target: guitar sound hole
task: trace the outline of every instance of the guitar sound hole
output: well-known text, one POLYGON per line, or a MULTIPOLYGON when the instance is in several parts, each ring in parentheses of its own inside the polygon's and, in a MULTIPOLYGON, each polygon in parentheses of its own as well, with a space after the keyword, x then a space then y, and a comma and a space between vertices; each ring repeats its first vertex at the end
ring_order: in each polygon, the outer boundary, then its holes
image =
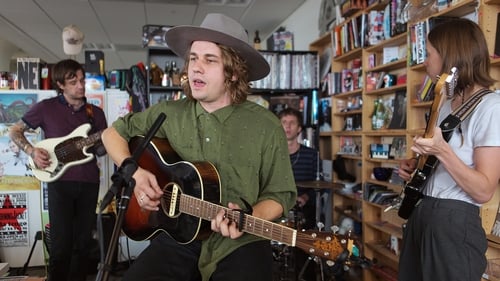
POLYGON ((160 200, 161 205, 163 213, 167 216, 173 218, 180 216, 181 212, 179 212, 179 207, 181 195, 182 193, 180 188, 177 184, 173 183, 167 183, 162 189, 164 193, 160 200))

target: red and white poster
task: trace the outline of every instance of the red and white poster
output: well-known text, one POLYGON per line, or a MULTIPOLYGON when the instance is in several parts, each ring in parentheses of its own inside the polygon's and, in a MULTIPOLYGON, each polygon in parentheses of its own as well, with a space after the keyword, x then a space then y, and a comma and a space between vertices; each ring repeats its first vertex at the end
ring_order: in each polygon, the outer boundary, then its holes
POLYGON ((28 192, 4 192, 0 194, 0 247, 8 247, 25 246, 29 245, 29 241, 28 236, 29 232, 28 207, 28 192))

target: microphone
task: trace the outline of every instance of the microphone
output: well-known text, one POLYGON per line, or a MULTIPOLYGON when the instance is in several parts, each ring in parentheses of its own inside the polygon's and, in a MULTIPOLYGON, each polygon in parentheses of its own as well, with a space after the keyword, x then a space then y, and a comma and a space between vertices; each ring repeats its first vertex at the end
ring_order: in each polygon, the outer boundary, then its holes
POLYGON ((159 129, 166 118, 166 114, 162 113, 161 112, 146 135, 143 141, 137 148, 133 153, 132 157, 130 157, 124 160, 118 170, 113 174, 111 178, 113 182, 112 186, 111 186, 101 202, 100 209, 101 212, 110 204, 112 200, 125 184, 132 184, 132 186, 135 186, 135 182, 132 176, 138 168, 137 161, 147 147, 149 143, 159 129))

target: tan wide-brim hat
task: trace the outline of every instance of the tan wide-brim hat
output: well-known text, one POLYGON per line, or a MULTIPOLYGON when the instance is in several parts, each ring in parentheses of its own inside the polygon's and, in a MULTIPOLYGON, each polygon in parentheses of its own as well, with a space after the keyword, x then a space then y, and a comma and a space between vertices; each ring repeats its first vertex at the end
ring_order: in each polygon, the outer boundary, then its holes
POLYGON ((248 39, 248 35, 245 29, 235 20, 222 14, 210 13, 205 18, 199 27, 195 26, 177 26, 168 30, 166 34, 166 41, 169 48, 177 55, 184 58, 185 54, 190 48, 192 41, 207 41, 216 43, 230 47, 237 51, 246 62, 249 74, 249 81, 253 81, 261 79, 265 77, 269 74, 270 69, 269 65, 262 55, 249 44, 248 39))

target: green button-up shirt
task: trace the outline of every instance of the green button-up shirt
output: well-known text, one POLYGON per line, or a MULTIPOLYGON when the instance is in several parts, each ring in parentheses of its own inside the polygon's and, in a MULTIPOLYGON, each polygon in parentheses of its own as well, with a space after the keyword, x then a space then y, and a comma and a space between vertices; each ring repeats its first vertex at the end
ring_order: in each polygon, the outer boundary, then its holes
MULTIPOLYGON (((285 135, 279 120, 273 113, 254 103, 248 101, 241 104, 228 106, 211 113, 206 112, 197 101, 184 100, 163 102, 153 106, 144 112, 129 114, 113 122, 113 127, 127 140, 137 135, 144 135, 162 111, 168 116, 155 136, 168 139, 173 150, 185 161, 209 161, 217 168, 220 177, 222 206, 227 206, 227 202, 234 202, 243 207, 242 198, 253 205, 262 200, 271 199, 280 203, 284 210, 283 217, 294 206, 296 198, 296 189, 290 162, 285 135)), ((208 280, 215 269, 218 262, 240 246, 263 238, 247 234, 235 240, 223 237, 218 233, 212 233, 209 238, 203 241, 199 263, 199 267, 204 280, 208 280)))

